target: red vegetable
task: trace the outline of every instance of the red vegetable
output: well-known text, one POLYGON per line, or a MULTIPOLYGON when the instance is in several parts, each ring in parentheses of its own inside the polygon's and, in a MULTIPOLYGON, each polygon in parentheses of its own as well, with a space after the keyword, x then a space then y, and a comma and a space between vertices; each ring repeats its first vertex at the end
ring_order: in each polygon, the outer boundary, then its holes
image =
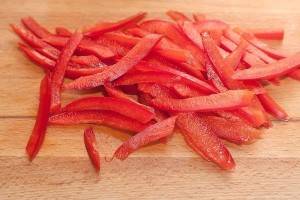
POLYGON ((187 113, 185 114, 180 114, 177 119, 176 124, 179 128, 185 140, 190 147, 197 153, 205 159, 212 162, 216 163, 220 167, 227 170, 235 168, 235 163, 229 151, 215 133, 210 129, 206 123, 202 121, 198 114, 194 113, 187 113))
POLYGON ((193 13, 193 17, 196 23, 199 22, 200 22, 204 21, 206 17, 205 16, 204 14, 200 13, 193 13))
POLYGON ((60 109, 61 103, 60 96, 61 98, 61 88, 63 81, 66 69, 67 69, 68 63, 70 59, 83 37, 84 36, 80 33, 74 33, 70 38, 66 45, 62 51, 54 69, 53 74, 51 78, 51 112, 54 113, 58 111, 60 109))
POLYGON ((194 24, 193 23, 189 21, 184 21, 186 22, 183 22, 180 26, 182 30, 185 34, 196 46, 202 50, 204 50, 203 43, 202 44, 202 39, 194 24))
POLYGON ((93 75, 80 78, 66 85, 65 86, 66 89, 86 89, 96 87, 102 85, 106 81, 112 81, 118 78, 124 74, 146 56, 148 55, 151 50, 160 39, 162 37, 158 35, 149 35, 145 37, 125 55, 121 60, 104 71, 100 73, 93 75))
POLYGON ((48 73, 46 75, 41 82, 40 87, 40 97, 39 101, 40 101, 37 115, 35 124, 31 135, 28 141, 26 148, 27 153, 30 161, 33 160, 38 153, 43 143, 48 123, 51 100, 50 78, 48 73))
POLYGON ((108 111, 77 111, 75 112, 65 112, 54 115, 53 115, 49 118, 49 122, 53 124, 67 125, 87 123, 90 124, 90 123, 94 124, 105 125, 116 128, 124 130, 126 130, 134 132, 138 132, 142 130, 148 126, 137 121, 114 112, 108 111))
POLYGON ((97 149, 97 145, 96 138, 94 132, 92 128, 86 128, 84 132, 84 141, 87 152, 94 167, 97 172, 101 171, 100 170, 100 157, 99 153, 97 149))
POLYGON ((284 36, 284 30, 280 28, 276 29, 272 29, 268 28, 269 29, 251 29, 249 30, 256 38, 270 40, 282 40, 284 36))
POLYGON ((176 21, 190 21, 190 19, 182 13, 178 11, 170 10, 165 13, 172 19, 176 21))
POLYGON ((245 90, 232 90, 222 93, 214 94, 207 96, 194 97, 185 99, 158 98, 152 99, 152 103, 154 106, 164 110, 183 111, 200 111, 205 112, 221 110, 231 110, 246 106, 250 104, 253 97, 253 93, 249 91, 245 90))
POLYGON ((294 69, 299 67, 300 65, 300 53, 298 53, 291 56, 273 63, 269 64, 265 66, 256 66, 248 69, 237 71, 232 77, 233 79, 240 80, 248 80, 265 79, 269 79, 279 77, 284 75, 290 72, 294 69))
POLYGON ((21 19, 22 23, 31 31, 37 36, 40 38, 42 38, 47 37, 52 35, 48 30, 40 25, 35 19, 30 16, 26 17, 25 17, 21 19))
POLYGON ((121 20, 117 22, 113 23, 100 23, 86 30, 84 33, 87 36, 93 37, 98 36, 106 32, 113 31, 127 27, 133 25, 145 17, 146 13, 145 12, 141 12, 129 17, 121 20))
POLYGON ((64 27, 56 27, 55 30, 57 35, 65 37, 70 37, 72 34, 73 33, 66 28, 64 27))
POLYGON ((130 118, 134 119, 143 123, 147 123, 148 122, 152 119, 154 118, 154 112, 149 110, 144 107, 132 102, 125 99, 116 98, 110 97, 83 97, 85 98, 78 99, 70 103, 63 108, 64 111, 74 111, 95 110, 107 110, 116 112, 130 118))
POLYGON ((159 122, 148 127, 142 131, 133 136, 127 141, 122 144, 116 151, 113 156, 121 160, 122 160, 126 159, 129 155, 138 149, 144 146, 153 142, 158 141, 163 138, 170 136, 172 133, 175 125, 176 117, 178 116, 174 116, 159 122))

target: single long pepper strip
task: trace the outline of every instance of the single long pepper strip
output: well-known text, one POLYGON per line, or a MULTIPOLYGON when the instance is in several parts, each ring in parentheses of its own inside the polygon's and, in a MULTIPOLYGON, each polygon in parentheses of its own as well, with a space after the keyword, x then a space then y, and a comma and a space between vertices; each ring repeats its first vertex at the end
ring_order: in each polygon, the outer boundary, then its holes
POLYGON ((40 25, 33 17, 29 16, 27 17, 25 17, 21 19, 22 23, 31 31, 37 36, 40 38, 42 38, 47 37, 52 35, 48 30, 40 25))
POLYGON ((92 128, 91 127, 86 129, 85 128, 84 135, 84 141, 87 152, 92 163, 96 171, 99 172, 100 170, 100 157, 99 153, 97 149, 97 146, 96 137, 92 128))

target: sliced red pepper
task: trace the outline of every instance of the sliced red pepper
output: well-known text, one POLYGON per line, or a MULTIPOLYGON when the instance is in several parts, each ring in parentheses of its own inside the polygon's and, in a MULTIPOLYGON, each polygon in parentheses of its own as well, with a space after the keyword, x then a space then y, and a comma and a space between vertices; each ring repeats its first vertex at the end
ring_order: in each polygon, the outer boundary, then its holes
POLYGON ((269 47, 268 45, 261 41, 257 39, 254 35, 249 32, 247 32, 239 28, 234 29, 234 31, 235 31, 242 35, 242 37, 243 37, 254 46, 273 58, 277 59, 281 59, 289 56, 288 54, 279 50, 275 50, 275 49, 269 47))
POLYGON ((85 128, 84 135, 84 141, 87 152, 92 163, 96 171, 99 172, 100 170, 100 157, 99 153, 97 149, 97 146, 96 137, 92 128, 91 127, 86 129, 85 128))
POLYGON ((113 87, 111 83, 106 83, 108 82, 104 83, 104 87, 106 92, 108 95, 109 96, 117 98, 124 99, 131 101, 132 101, 134 100, 122 91, 114 87, 113 87))
MULTIPOLYGON (((178 96, 171 90, 167 87, 161 85, 150 83, 140 83, 142 84, 138 84, 138 89, 144 93, 148 94, 153 97, 160 97, 173 98, 177 98, 178 96)), ((151 101, 147 102, 150 103, 150 102, 151 101)))
POLYGON ((163 34, 173 42, 182 48, 189 50, 192 54, 194 58, 193 61, 193 66, 194 66, 196 70, 203 70, 203 65, 205 64, 203 52, 199 49, 183 34, 181 32, 175 25, 169 22, 160 20, 147 20, 149 21, 144 21, 140 26, 141 28, 151 32, 156 33, 163 34))
POLYGON ((174 83, 176 84, 171 84, 171 86, 177 93, 178 94, 182 97, 185 98, 191 97, 204 96, 205 94, 194 88, 188 85, 180 83, 174 83))
POLYGON ((21 19, 22 23, 31 31, 37 36, 40 38, 42 38, 47 37, 52 35, 52 33, 51 33, 45 28, 40 25, 35 19, 30 16, 26 17, 25 17, 21 19))
POLYGON ((289 77, 294 78, 292 79, 299 80, 300 82, 300 70, 298 69, 295 70, 290 73, 289 72, 289 77))
POLYGON ((190 19, 185 15, 181 12, 172 10, 167 11, 166 13, 169 17, 175 21, 190 21, 190 19))
POLYGON ((83 67, 102 67, 106 66, 106 64, 102 62, 101 62, 99 58, 93 55, 81 56, 74 56, 76 55, 72 56, 71 61, 74 63, 78 64, 83 67))
POLYGON ((69 37, 72 35, 72 32, 66 28, 64 27, 56 27, 55 29, 56 33, 58 36, 69 37))
POLYGON ((284 36, 284 30, 281 28, 273 28, 263 29, 259 28, 261 29, 250 29, 249 32, 251 32, 256 38, 270 40, 283 40, 284 36))
POLYGON ((130 118, 134 119, 143 123, 147 123, 148 122, 152 119, 154 118, 154 112, 147 109, 143 106, 141 106, 136 103, 134 103, 125 99, 109 97, 85 97, 76 100, 70 103, 63 108, 64 111, 74 111, 95 110, 106 110, 113 111, 120 114, 130 118))
POLYGON ((138 132, 142 130, 147 127, 147 125, 142 123, 114 112, 108 111, 77 111, 75 112, 65 112, 54 115, 49 118, 49 122, 53 124, 67 125, 78 124, 93 124, 106 125, 115 128, 123 130, 126 130, 134 132, 138 132))
POLYGON ((202 39, 194 24, 193 23, 189 21, 186 21, 181 24, 180 25, 180 26, 182 30, 185 34, 196 46, 202 50, 204 50, 203 43, 202 44, 202 39))
MULTIPOLYGON (((80 43, 78 47, 80 52, 89 53, 95 55, 100 58, 103 59, 108 59, 114 57, 114 55, 113 53, 108 47, 98 44, 95 42, 91 40, 85 39, 83 39, 80 43)), ((55 35, 44 38, 43 39, 44 41, 54 46, 59 47, 64 47, 67 42, 69 38, 70 37, 53 36, 55 35)))
POLYGON ((174 127, 177 116, 175 116, 166 119, 150 126, 130 138, 125 142, 115 151, 114 156, 115 157, 121 160, 122 160, 126 159, 129 155, 140 148, 144 146, 152 143, 166 137, 170 136, 173 132, 174 127))
POLYGON ((35 124, 31 135, 28 141, 26 148, 27 153, 30 161, 33 160, 38 153, 43 143, 48 123, 50 107, 51 103, 51 98, 50 79, 49 74, 47 74, 43 79, 41 82, 40 87, 40 93, 39 106, 35 124))
POLYGON ((259 130, 252 127, 248 125, 241 121, 234 120, 230 120, 215 116, 201 116, 201 121, 205 124, 219 137, 223 139, 227 140, 236 144, 248 144, 252 142, 260 137, 261 133, 259 130))
POLYGON ((151 33, 138 27, 132 27, 134 28, 130 28, 126 30, 126 32, 131 34, 131 35, 139 37, 143 37, 151 33))
POLYGON ((261 94, 257 95, 259 99, 265 110, 277 119, 282 120, 288 120, 288 116, 284 109, 279 106, 281 105, 279 105, 275 102, 273 98, 266 93, 265 94, 261 94))
POLYGON ((251 68, 243 70, 237 71, 232 77, 233 79, 240 80, 249 80, 266 79, 270 79, 282 76, 292 71, 300 66, 300 53, 295 54, 289 57, 267 65, 263 66, 258 66, 251 68))
POLYGON ((248 44, 245 40, 241 40, 240 44, 236 47, 236 49, 232 51, 232 53, 227 56, 224 61, 225 63, 224 65, 229 67, 233 69, 234 70, 236 70, 240 63, 242 58, 246 51, 248 44))
POLYGON ((200 13, 193 13, 193 17, 196 23, 199 22, 201 22, 205 20, 206 18, 206 16, 204 14, 200 13))
POLYGON ((205 159, 211 161, 215 163, 220 167, 227 170, 235 168, 235 163, 229 151, 215 133, 210 129, 206 123, 202 121, 198 114, 194 113, 187 113, 185 114, 180 114, 177 119, 176 124, 179 128, 185 140, 190 147, 197 153, 205 159))
POLYGON ((84 31, 84 34, 87 36, 93 37, 98 36, 106 32, 114 31, 125 28, 135 24, 139 21, 143 19, 146 15, 146 13, 145 12, 141 12, 129 17, 113 23, 100 23, 84 31))
POLYGON ((228 90, 224 85, 222 81, 214 69, 213 65, 210 60, 208 60, 205 66, 206 67, 207 75, 208 80, 210 80, 214 86, 219 92, 223 92, 228 90))
POLYGON ((151 50, 156 44, 160 39, 161 37, 160 35, 156 35, 152 34, 145 37, 136 45, 118 62, 107 69, 101 73, 93 75, 80 78, 66 85, 65 86, 66 89, 86 89, 96 87, 102 85, 106 81, 112 81, 118 78, 123 75, 134 66, 141 60, 148 55, 151 50))
POLYGON ((130 48, 127 47, 123 45, 121 45, 115 41, 111 40, 108 39, 103 37, 99 37, 96 41, 96 43, 97 43, 104 46, 108 47, 113 53, 116 57, 116 59, 122 58, 124 56, 129 52, 130 48))
POLYGON ((152 100, 152 104, 157 107, 163 110, 180 111, 199 111, 203 112, 223 110, 232 110, 249 105, 251 102, 253 97, 253 93, 249 91, 245 90, 230 90, 223 93, 214 94, 207 96, 194 97, 190 98, 183 99, 161 98, 156 98, 152 100))
POLYGON ((76 32, 70 37, 70 39, 66 44, 61 53, 53 71, 53 73, 51 83, 51 112, 54 113, 58 111, 60 109, 61 105, 61 89, 63 82, 63 81, 68 64, 72 56, 83 37, 84 36, 80 33, 76 32))

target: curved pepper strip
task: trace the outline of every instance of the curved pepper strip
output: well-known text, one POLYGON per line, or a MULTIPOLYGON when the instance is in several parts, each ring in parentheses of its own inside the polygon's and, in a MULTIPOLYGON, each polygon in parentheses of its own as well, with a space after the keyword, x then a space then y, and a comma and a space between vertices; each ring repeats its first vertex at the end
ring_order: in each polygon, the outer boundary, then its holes
POLYGON ((240 62, 241 62, 242 58, 244 55, 246 51, 248 44, 245 40, 241 40, 240 44, 238 44, 238 46, 226 57, 224 61, 224 65, 231 68, 232 70, 231 72, 235 71, 238 67, 240 62))
POLYGON ((195 26, 192 22, 188 21, 184 21, 183 23, 179 24, 179 25, 184 33, 196 46, 202 50, 204 50, 204 49, 201 36, 200 35, 195 26))
POLYGON ((84 68, 93 67, 101 67, 108 66, 105 63, 101 62, 99 58, 93 55, 79 56, 75 56, 74 54, 71 58, 71 62, 74 63, 78 64, 79 65, 84 68))
MULTIPOLYGON (((55 67, 56 62, 46 57, 34 50, 22 44, 19 44, 19 47, 24 54, 32 61, 44 69, 47 70, 53 71, 55 67)), ((98 73, 103 71, 105 69, 103 68, 77 68, 70 66, 68 66, 65 73, 65 77, 72 79, 75 79, 80 77, 98 73)))
POLYGON ((214 116, 201 116, 200 120, 204 123, 206 123, 209 128, 219 137, 233 143, 238 144, 248 144, 253 142, 257 139, 260 138, 261 132, 261 131, 250 126, 245 123, 245 122, 241 121, 225 119, 220 117, 214 116))
POLYGON ((179 95, 181 96, 179 97, 185 98, 201 96, 204 96, 205 94, 194 88, 189 86, 189 85, 184 84, 180 83, 176 83, 172 84, 169 85, 171 85, 170 87, 179 95))
POLYGON ((69 37, 73 34, 72 33, 71 31, 64 27, 56 27, 55 29, 56 35, 65 37, 69 37))
POLYGON ((286 74, 287 74, 300 66, 300 53, 297 53, 291 56, 280 60, 274 63, 269 64, 264 66, 258 66, 244 70, 236 71, 232 77, 233 79, 240 80, 251 80, 266 79, 270 79, 282 76, 286 74))
POLYGON ((41 82, 40 87, 40 93, 39 106, 37 115, 34 127, 31 135, 28 141, 26 148, 27 153, 30 161, 32 161, 38 153, 43 143, 48 123, 50 108, 51 102, 51 98, 50 79, 49 74, 46 74, 46 75, 41 82))
POLYGON ((203 112, 223 110, 232 110, 246 106, 250 104, 253 98, 253 93, 249 91, 245 90, 230 90, 225 92, 206 96, 195 97, 183 99, 161 98, 155 98, 151 101, 154 106, 163 110, 180 111, 199 111, 203 112))
POLYGON ((68 64, 72 56, 83 37, 84 36, 80 33, 75 32, 70 38, 63 49, 56 63, 55 67, 53 71, 53 74, 51 78, 51 112, 53 113, 58 112, 61 106, 61 89, 68 64))
POLYGON ((154 118, 154 110, 150 111, 150 110, 145 108, 145 107, 131 101, 129 101, 125 99, 116 98, 112 97, 85 97, 76 100, 66 105, 62 110, 65 111, 74 111, 95 110, 104 110, 113 111, 120 114, 130 118, 134 119, 143 123, 147 123, 148 122, 152 119, 154 118))
POLYGON ((300 81, 300 70, 298 69, 295 70, 290 73, 289 72, 289 77, 294 79, 300 81))
POLYGON ((196 23, 203 22, 206 18, 206 16, 204 14, 200 13, 193 13, 193 18, 196 23))
POLYGON ((84 31, 84 34, 85 36, 94 37, 98 36, 106 32, 115 31, 135 24, 141 20, 146 16, 146 14, 145 12, 141 12, 129 17, 113 23, 100 23, 84 31))
POLYGON ((187 144, 197 153, 205 159, 213 162, 223 169, 229 170, 235 168, 235 163, 230 153, 223 143, 209 126, 204 122, 201 119, 196 113, 187 113, 185 114, 180 114, 176 120, 176 124, 180 130, 187 144))
POLYGON ((52 124, 68 125, 77 124, 93 124, 106 125, 115 128, 123 130, 126 130, 134 132, 138 132, 142 130, 148 126, 147 124, 143 124, 138 121, 132 119, 111 111, 77 111, 75 112, 64 112, 54 115, 53 115, 49 118, 49 122, 52 124))
POLYGON ((84 141, 87 152, 92 163, 96 171, 99 172, 100 170, 100 157, 99 153, 97 149, 97 146, 96 137, 92 128, 91 127, 86 129, 85 128, 84 135, 84 141))
POLYGON ((150 53, 150 52, 160 39, 161 37, 160 35, 156 35, 152 34, 145 37, 136 45, 120 60, 115 64, 111 66, 107 69, 101 73, 100 73, 93 75, 80 78, 66 85, 65 86, 66 89, 87 89, 96 87, 104 84, 105 81, 112 81, 118 78, 123 75, 150 53))
MULTIPOLYGON (((85 39, 83 39, 78 46, 78 51, 85 53, 93 54, 102 59, 107 59, 111 58, 115 56, 111 50, 108 47, 98 44, 95 42, 91 40, 85 39)), ((54 36, 55 35, 43 38, 43 41, 47 42, 47 43, 52 45, 56 47, 64 47, 66 44, 69 38, 70 37, 54 36)))
POLYGON ((30 16, 26 17, 25 17, 21 19, 22 23, 31 31, 38 37, 41 38, 47 37, 53 35, 53 34, 49 32, 46 28, 42 27, 35 19, 30 16))
POLYGON ((186 15, 185 16, 182 12, 171 10, 167 11, 166 13, 169 17, 175 21, 190 21, 190 20, 186 15))
MULTIPOLYGON (((179 96, 175 94, 174 91, 170 90, 169 87, 163 86, 164 85, 160 85, 153 83, 142 83, 138 84, 138 90, 144 93, 148 94, 153 97, 170 98, 176 98, 179 96)), ((150 101, 146 103, 150 103, 150 101)))
POLYGON ((121 160, 122 160, 126 159, 129 155, 140 148, 144 146, 160 140, 169 136, 173 133, 173 128, 174 130, 175 123, 177 116, 174 116, 161 121, 148 127, 130 138, 119 147, 118 148, 115 152, 113 157, 115 157, 121 160))
POLYGON ((283 40, 284 36, 284 30, 281 28, 269 28, 263 29, 259 28, 261 29, 249 29, 248 31, 253 34, 256 38, 268 40, 283 40))

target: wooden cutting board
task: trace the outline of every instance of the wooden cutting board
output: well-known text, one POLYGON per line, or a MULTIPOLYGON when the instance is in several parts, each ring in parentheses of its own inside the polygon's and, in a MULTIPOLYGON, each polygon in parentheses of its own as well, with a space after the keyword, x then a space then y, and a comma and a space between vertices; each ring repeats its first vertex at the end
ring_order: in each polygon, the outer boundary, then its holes
MULTIPOLYGON (((274 121, 274 126, 266 131, 262 139, 251 145, 245 146, 238 146, 226 143, 231 151, 237 163, 237 168, 231 172, 222 171, 212 164, 204 161, 187 147, 179 134, 175 134, 169 143, 146 147, 135 153, 125 161, 105 162, 103 158, 100 177, 96 175, 88 159, 83 142, 83 129, 87 126, 50 127, 43 147, 36 160, 30 164, 27 160, 24 148, 34 123, 38 100, 38 88, 43 72, 23 56, 16 47, 19 40, 9 29, 8 23, 18 23, 21 17, 31 15, 48 27, 53 27, 60 25, 74 29, 101 20, 116 20, 139 11, 148 11, 151 17, 163 17, 165 11, 172 9, 183 11, 189 14, 193 12, 205 13, 210 18, 220 18, 232 24, 250 28, 261 27, 285 27, 286 33, 284 42, 272 44, 279 48, 293 52, 300 50, 300 4, 298 0, 281 1, 265 0, 248 1, 236 0, 225 1, 165 0, 154 1, 124 0, 111 0, 107 1, 93 0, 88 1, 60 0, 47 1, 29 0, 22 1, 12 0, 1 0, 0 13, 0 112, 0 199, 135 199, 299 199, 300 191, 300 83, 289 79, 283 80, 278 87, 273 86, 269 87, 270 94, 287 110, 291 118, 288 123, 274 121)), ((100 144, 101 156, 111 156, 113 152, 128 136, 122 132, 103 127, 96 127, 97 137, 100 144)), ((69 101, 79 95, 69 92, 64 94, 65 101, 69 101)))

